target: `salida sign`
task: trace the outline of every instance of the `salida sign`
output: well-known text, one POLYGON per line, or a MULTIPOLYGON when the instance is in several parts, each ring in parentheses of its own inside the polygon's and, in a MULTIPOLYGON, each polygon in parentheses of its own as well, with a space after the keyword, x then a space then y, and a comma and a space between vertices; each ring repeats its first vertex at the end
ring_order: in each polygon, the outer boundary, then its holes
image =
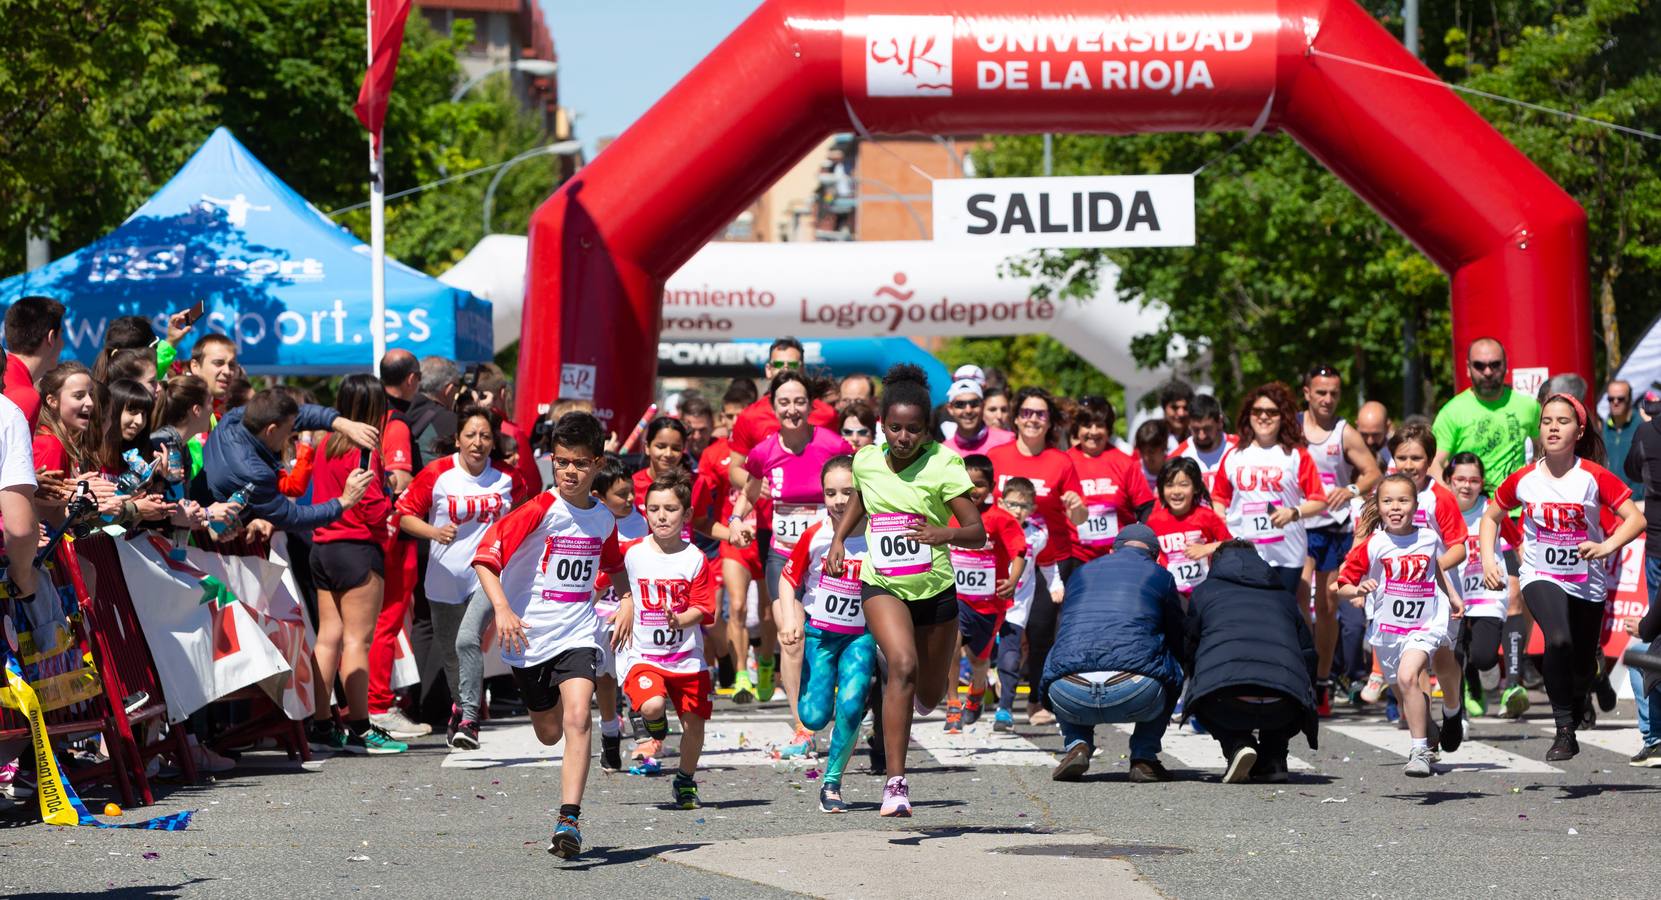
POLYGON ((1014 248, 1193 246, 1195 240, 1193 179, 1191 175, 1107 176, 1050 178, 940 179, 933 183, 934 240, 1014 248))

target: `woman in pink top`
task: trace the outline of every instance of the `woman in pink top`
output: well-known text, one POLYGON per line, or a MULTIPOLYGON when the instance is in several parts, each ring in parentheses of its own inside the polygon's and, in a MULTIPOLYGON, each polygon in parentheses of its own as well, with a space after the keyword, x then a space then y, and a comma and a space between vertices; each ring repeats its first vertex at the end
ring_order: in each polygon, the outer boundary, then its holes
MULTIPOLYGON (((826 516, 820 476, 825 464, 833 457, 854 452, 846 440, 807 421, 812 400, 805 377, 795 370, 784 370, 774 377, 768 394, 780 424, 779 430, 755 446, 748 454, 744 468, 750 477, 729 521, 733 545, 741 549, 755 539, 756 527, 771 531, 772 540, 765 564, 765 578, 775 605, 773 621, 779 621, 779 579, 797 542, 810 526, 826 516), (751 525, 743 520, 760 498, 764 486, 772 502, 770 520, 751 525)), ((799 640, 781 647, 781 678, 794 716, 799 690, 803 643, 799 640)), ((761 658, 769 658, 772 635, 764 634, 761 658)), ((795 621, 803 614, 798 607, 795 621)))

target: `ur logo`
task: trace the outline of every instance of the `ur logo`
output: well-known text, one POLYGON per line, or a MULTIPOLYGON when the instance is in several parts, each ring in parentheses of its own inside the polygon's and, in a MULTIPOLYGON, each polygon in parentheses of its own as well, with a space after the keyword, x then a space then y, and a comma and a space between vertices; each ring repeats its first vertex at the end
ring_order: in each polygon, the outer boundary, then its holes
POLYGON ((952 60, 953 16, 889 16, 866 16, 865 61, 868 97, 952 96, 952 60))

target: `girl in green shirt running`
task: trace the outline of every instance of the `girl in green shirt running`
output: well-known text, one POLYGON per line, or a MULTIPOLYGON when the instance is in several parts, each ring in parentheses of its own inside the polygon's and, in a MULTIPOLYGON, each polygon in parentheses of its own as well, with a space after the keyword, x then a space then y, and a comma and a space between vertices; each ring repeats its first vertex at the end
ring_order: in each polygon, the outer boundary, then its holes
POLYGON ((844 573, 845 540, 863 526, 869 551, 859 569, 866 622, 888 664, 880 711, 888 776, 880 816, 911 815, 905 767, 914 708, 925 715, 944 699, 955 667, 957 600, 947 544, 974 550, 984 545, 985 534, 978 509, 969 497, 972 486, 961 458, 938 444, 931 435, 929 421, 932 404, 925 374, 914 365, 897 365, 886 375, 880 405, 887 452, 874 445, 861 448, 854 457, 853 472, 856 491, 825 555, 824 569, 837 577, 844 573))

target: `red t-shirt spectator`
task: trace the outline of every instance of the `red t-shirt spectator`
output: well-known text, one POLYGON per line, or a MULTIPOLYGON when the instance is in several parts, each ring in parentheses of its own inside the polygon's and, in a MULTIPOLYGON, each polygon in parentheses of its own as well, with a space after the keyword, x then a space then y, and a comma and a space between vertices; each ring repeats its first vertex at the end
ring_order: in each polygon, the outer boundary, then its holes
POLYGON ((32 442, 32 453, 36 472, 57 471, 66 476, 76 474, 80 469, 72 459, 65 446, 57 436, 42 428, 35 432, 32 442))
MULTIPOLYGON (((340 518, 313 531, 313 541, 319 543, 350 540, 374 542, 385 547, 390 543, 388 523, 392 508, 383 486, 385 471, 378 451, 371 454, 370 470, 375 476, 359 503, 342 514, 340 518)), ((314 458, 312 477, 312 503, 319 504, 341 497, 347 476, 359 465, 360 453, 355 447, 340 455, 330 457, 325 446, 314 458)))
POLYGON ((1036 456, 1023 456, 1018 441, 992 449, 987 455, 993 463, 997 489, 995 496, 1001 497, 1001 487, 1011 477, 1025 477, 1033 483, 1036 493, 1036 513, 1042 517, 1049 532, 1049 540, 1036 561, 1041 565, 1050 565, 1073 556, 1077 529, 1070 519, 1062 497, 1067 491, 1082 494, 1082 487, 1072 459, 1065 452, 1049 447, 1036 456))
POLYGON ((414 473, 412 440, 408 423, 393 411, 389 411, 384 419, 381 431, 380 456, 384 461, 386 471, 414 473))
POLYGON ((1119 531, 1136 522, 1136 508, 1154 502, 1154 497, 1142 471, 1140 460, 1112 446, 1093 458, 1076 447, 1068 450, 1081 486, 1080 494, 1087 506, 1088 514, 1086 522, 1077 526, 1074 557, 1082 561, 1093 560, 1108 553, 1119 531))
POLYGON ((27 366, 20 357, 7 353, 3 379, 3 395, 13 401, 24 415, 32 432, 38 425, 39 413, 41 405, 41 396, 35 387, 34 380, 27 366))
MULTIPOLYGON (((752 449, 767 437, 778 431, 780 426, 769 397, 763 396, 740 413, 733 426, 729 442, 731 451, 747 457, 752 449)), ((811 405, 807 421, 811 424, 839 433, 840 424, 836 410, 816 398, 811 405)))

